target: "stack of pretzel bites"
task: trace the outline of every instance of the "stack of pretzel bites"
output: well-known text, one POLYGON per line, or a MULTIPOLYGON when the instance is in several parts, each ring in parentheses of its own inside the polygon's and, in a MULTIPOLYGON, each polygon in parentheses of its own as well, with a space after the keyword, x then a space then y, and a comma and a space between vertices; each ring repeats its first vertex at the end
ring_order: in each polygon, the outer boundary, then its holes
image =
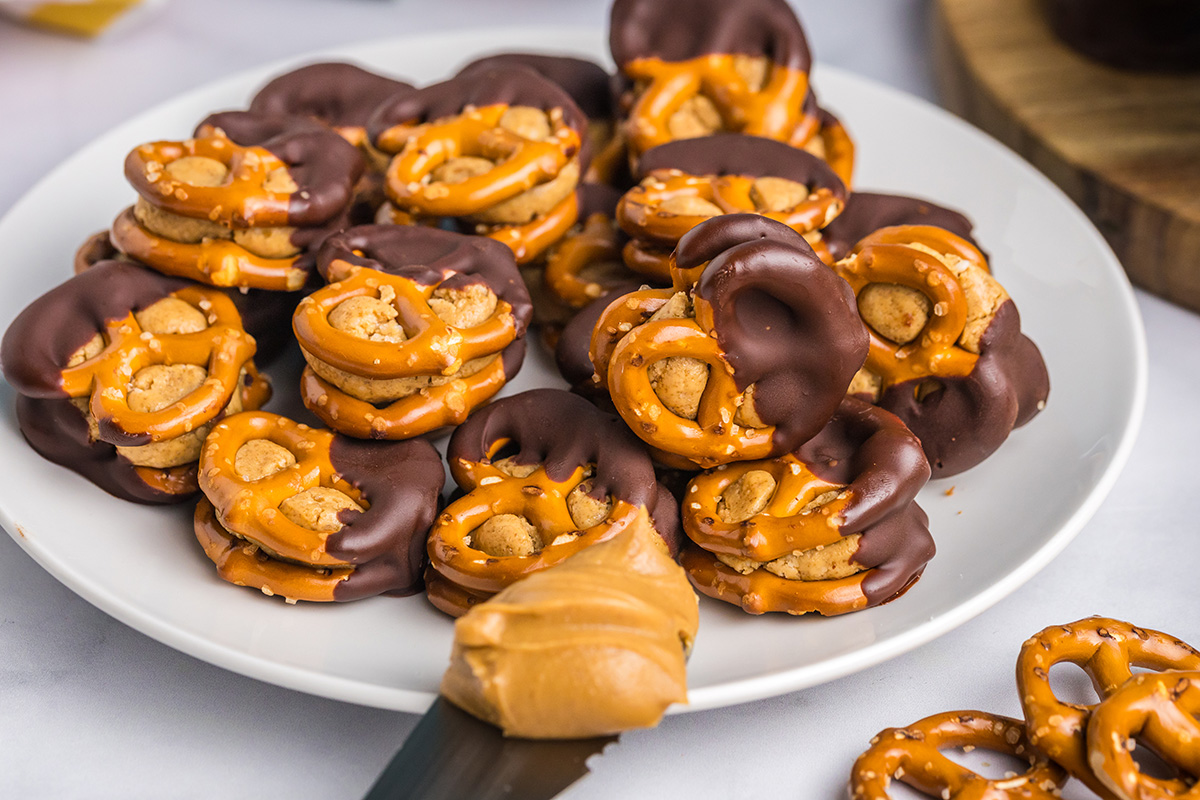
POLYGON ((927 480, 973 469, 1045 406, 1047 369, 964 214, 918 198, 854 191, 855 146, 845 125, 816 101, 805 31, 785 0, 673 0, 614 0, 608 36, 616 72, 570 54, 502 53, 471 61, 443 80, 420 87, 346 63, 312 63, 268 81, 243 110, 215 110, 187 138, 134 145, 123 165, 137 202, 79 248, 74 277, 29 306, 5 335, 2 368, 19 393, 18 420, 33 448, 117 496, 143 503, 179 502, 203 492, 191 530, 223 579, 290 600, 343 600, 427 590, 431 604, 453 616, 590 545, 613 538, 643 513, 700 593, 753 613, 844 614, 891 601, 913 588, 936 551, 928 518, 915 499, 927 480), (531 326, 551 345, 570 391, 544 388, 504 398, 523 365, 531 326), (443 500, 444 469, 425 438, 450 433, 449 468, 462 494, 443 500), (255 362, 292 350, 269 365, 287 418, 259 410, 270 391, 255 362))
POLYGON ((319 255, 319 271, 330 283, 304 299, 297 309, 292 324, 308 366, 301 379, 301 394, 306 406, 335 430, 363 438, 404 439, 463 422, 473 410, 496 394, 521 367, 524 355, 524 335, 532 308, 510 251, 494 240, 417 226, 370 225, 352 228, 327 240, 319 255))
POLYGON ((1017 662, 1016 679, 1025 721, 974 711, 949 712, 929 717, 905 728, 882 730, 854 765, 849 788, 852 800, 886 800, 891 780, 900 781, 931 797, 1039 800, 1056 798, 1069 777, 1077 779, 1103 800, 1162 800, 1194 797, 1200 766, 1200 652, 1172 636, 1111 619, 1091 617, 1069 624, 1048 627, 1024 643, 1017 662), (989 780, 950 759, 940 750, 977 748, 1009 754, 1029 763, 1029 771, 989 780), (1061 663, 1075 664, 1088 675, 1100 702, 1087 706, 1059 700, 1050 684, 1050 668, 1061 663), (1162 760, 1166 773, 1158 776, 1142 769, 1135 752, 1142 746, 1162 760))

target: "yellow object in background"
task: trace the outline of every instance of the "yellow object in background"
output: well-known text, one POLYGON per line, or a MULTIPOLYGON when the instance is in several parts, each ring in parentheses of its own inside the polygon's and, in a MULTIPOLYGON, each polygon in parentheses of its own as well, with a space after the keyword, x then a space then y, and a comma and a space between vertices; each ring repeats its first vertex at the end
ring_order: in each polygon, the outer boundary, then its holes
POLYGON ((31 0, 24 2, 6 2, 0 0, 0 13, 42 28, 83 37, 94 37, 109 29, 116 21, 126 16, 132 8, 154 4, 143 0, 77 0, 73 2, 38 2, 31 0))

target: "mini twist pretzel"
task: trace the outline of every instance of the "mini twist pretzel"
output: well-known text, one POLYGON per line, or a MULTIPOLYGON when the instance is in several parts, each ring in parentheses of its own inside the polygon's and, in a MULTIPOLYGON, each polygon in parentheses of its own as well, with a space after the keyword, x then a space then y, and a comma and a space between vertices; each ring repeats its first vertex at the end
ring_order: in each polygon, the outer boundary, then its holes
POLYGON ((624 252, 629 268, 659 280, 667 278, 670 251, 684 234, 704 220, 720 214, 754 212, 778 221, 819 243, 818 231, 840 212, 846 198, 845 185, 819 157, 770 139, 736 134, 724 134, 669 142, 645 154, 638 167, 644 179, 623 196, 617 210, 619 225, 632 237, 624 252))
POLYGON ((575 395, 559 390, 535 390, 501 400, 478 413, 454 433, 447 453, 452 473, 466 494, 446 508, 435 523, 428 542, 430 568, 427 577, 429 598, 437 608, 456 616, 522 577, 552 566, 589 545, 609 539, 635 522, 643 509, 650 511, 656 529, 672 553, 679 547, 677 509, 668 492, 656 483, 652 464, 639 444, 618 421, 575 395))
POLYGON ((1200 671, 1156 673, 1135 675, 1093 710, 1087 733, 1089 763, 1097 779, 1123 800, 1171 800, 1200 797, 1200 788, 1194 784, 1200 776, 1200 682, 1200 671), (1176 778, 1158 778, 1142 773, 1132 753, 1139 739, 1167 762, 1190 776, 1191 780, 1176 778))
POLYGON ((224 579, 294 600, 349 600, 384 592, 411 594, 420 589, 423 538, 435 514, 444 475, 439 456, 427 442, 364 443, 312 428, 273 414, 258 412, 235 415, 217 425, 207 439, 199 468, 200 485, 207 498, 196 510, 195 527, 198 539, 224 579))
POLYGON ((427 123, 414 129, 391 130, 380 139, 380 146, 387 150, 402 144, 387 171, 389 196, 398 204, 427 215, 442 216, 465 216, 477 213, 552 179, 579 150, 579 136, 558 117, 551 117, 556 128, 550 141, 534 141, 499 126, 500 119, 509 106, 497 104, 467 111, 452 120, 427 123), (472 177, 452 185, 428 180, 434 169, 449 160, 461 156, 480 157, 500 163, 486 174, 472 177))
POLYGON ((126 157, 125 176, 140 195, 152 204, 179 215, 218 222, 234 228, 320 225, 338 216, 348 207, 355 184, 363 169, 358 153, 319 124, 293 116, 227 112, 209 117, 198 126, 192 140, 151 142, 137 147, 126 157), (226 167, 220 182, 210 186, 186 183, 171 176, 170 164, 186 157, 204 158, 226 167), (283 191, 285 174, 295 186, 283 191))
MULTIPOLYGON (((419 216, 468 217, 470 222, 516 229, 555 211, 562 217, 570 208, 561 206, 573 193, 583 168, 579 156, 587 119, 561 88, 525 67, 494 67, 477 70, 412 93, 398 95, 378 108, 367 127, 375 148, 393 156, 387 170, 386 191, 395 206, 419 216)), ((570 218, 559 234, 575 222, 570 218)))
POLYGON ((18 316, 4 336, 3 361, 7 378, 21 394, 36 398, 89 398, 90 410, 98 423, 100 439, 123 446, 138 446, 175 438, 201 427, 223 411, 241 385, 240 378, 255 352, 255 341, 244 331, 234 303, 222 292, 159 275, 127 262, 103 262, 43 295, 18 316), (155 411, 135 411, 129 406, 130 383, 137 373, 153 365, 193 365, 205 368, 206 376, 202 384, 165 408, 155 411), (205 327, 192 332, 153 332, 143 329, 136 314, 165 298, 174 298, 196 310, 205 327), (97 342, 96 350, 75 355, 91 341, 97 342))
POLYGON ((244 112, 227 112, 210 116, 198 126, 193 139, 182 142, 154 142, 135 149, 126 159, 126 175, 141 196, 140 204, 121 213, 113 223, 112 240, 120 250, 162 272, 220 286, 296 291, 307 282, 311 260, 306 251, 331 231, 344 227, 356 183, 363 173, 363 161, 356 149, 319 123, 302 117, 244 112))
POLYGON ((685 493, 682 514, 685 533, 704 551, 689 549, 683 562, 697 588, 704 594, 739 605, 752 614, 783 610, 796 615, 815 611, 830 616, 884 603, 899 596, 915 582, 935 552, 925 516, 913 501, 930 474, 919 441, 893 415, 849 397, 821 432, 794 452, 770 461, 737 462, 694 477, 685 493))
POLYGON ((978 711, 956 711, 931 716, 904 728, 884 730, 871 740, 871 747, 856 760, 851 772, 850 797, 854 800, 888 800, 891 780, 899 780, 929 797, 954 800, 1054 800, 1067 779, 1065 773, 1031 746, 1021 721, 978 711), (1028 772, 999 779, 988 779, 953 761, 941 752, 945 749, 976 747, 1021 758, 1031 764, 1028 772))
POLYGON ((664 142, 723 129, 765 137, 802 146, 817 130, 817 119, 805 110, 811 56, 800 24, 787 4, 779 0, 728 3, 712 0, 689 4, 686 14, 679 14, 679 6, 660 0, 619 0, 612 7, 610 42, 614 61, 636 88, 626 125, 631 154, 635 157, 664 142))
POLYGON ((529 69, 561 87, 572 99, 587 119, 587 133, 581 149, 581 161, 590 164, 586 181, 601 184, 611 183, 619 165, 625 158, 623 144, 615 134, 615 98, 613 92, 613 77, 597 63, 576 57, 518 52, 486 56, 471 62, 458 71, 460 75, 497 68, 515 67, 529 69))
POLYGON ((496 243, 440 230, 417 227, 359 226, 328 240, 320 253, 318 269, 334 282, 302 301, 293 319, 293 329, 309 364, 302 381, 302 395, 307 406, 336 430, 364 438, 406 438, 465 420, 470 411, 493 396, 518 369, 531 307, 510 252, 496 243), (494 306, 456 324, 452 309, 436 311, 430 303, 447 303, 438 292, 469 291, 479 287, 494 306), (359 299, 371 305, 371 314, 395 317, 372 334, 354 323, 340 328, 334 317, 359 299), (392 388, 397 381, 431 378, 434 383, 392 388), (471 372, 464 368, 488 357, 492 360, 471 372))
POLYGON ((279 227, 288 224, 291 192, 274 191, 268 187, 268 177, 278 170, 287 171, 285 163, 264 147, 239 147, 219 129, 207 136, 184 141, 160 141, 139 145, 126 159, 126 177, 138 192, 149 201, 174 213, 195 218, 208 218, 233 226, 279 227), (215 186, 198 186, 173 179, 164 168, 185 157, 207 159, 223 165, 228 173, 225 181, 215 186))
POLYGON ((1088 674, 1102 702, 1130 679, 1134 666, 1161 671, 1200 669, 1200 652, 1168 634, 1136 627, 1124 622, 1098 617, 1092 617, 1066 625, 1047 628, 1023 644, 1016 666, 1017 685, 1032 744, 1106 800, 1120 798, 1090 768, 1087 749, 1087 729, 1095 708, 1062 702, 1055 695, 1050 683, 1050 670, 1056 664, 1066 662, 1079 666, 1088 674))
POLYGON ((615 210, 621 194, 609 187, 597 184, 584 184, 579 193, 581 198, 580 227, 563 238, 551 252, 546 263, 544 282, 552 294, 574 309, 581 309, 609 291, 619 283, 627 282, 634 277, 623 265, 621 251, 624 236, 615 223, 615 210))
POLYGON ((983 256, 973 245, 944 229, 931 226, 898 226, 877 230, 859 243, 851 254, 835 264, 835 271, 851 285, 872 340, 866 363, 852 390, 898 415, 922 440, 936 477, 950 476, 976 465, 1004 443, 1009 433, 1035 416, 1043 406, 1050 387, 1045 365, 1035 345, 1020 332, 1019 316, 1005 289, 988 274, 983 256))
POLYGON ((690 289, 638 291, 614 301, 601 316, 593 333, 591 353, 598 380, 607 385, 617 410, 638 436, 655 448, 707 467, 738 460, 767 458, 787 452, 818 433, 833 414, 865 355, 867 338, 848 287, 817 258, 803 238, 787 227, 759 215, 727 215, 704 222, 684 236, 674 254, 679 276, 700 276, 690 289), (681 403, 668 404, 655 385, 666 388, 666 364, 656 378, 653 365, 671 358, 688 358, 684 365, 704 365, 693 414, 681 403))

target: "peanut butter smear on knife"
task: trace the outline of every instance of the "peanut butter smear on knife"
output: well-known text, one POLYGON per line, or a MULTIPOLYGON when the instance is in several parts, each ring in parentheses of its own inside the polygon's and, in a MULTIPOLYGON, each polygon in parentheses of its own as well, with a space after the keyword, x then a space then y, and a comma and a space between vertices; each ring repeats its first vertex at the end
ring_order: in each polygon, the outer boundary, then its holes
POLYGON ((616 537, 581 551, 559 565, 514 584, 457 620, 450 666, 443 678, 440 692, 455 705, 502 729, 507 736, 537 739, 588 738, 657 725, 669 705, 687 702, 686 662, 698 625, 697 598, 682 569, 664 552, 644 512, 640 520, 616 537))

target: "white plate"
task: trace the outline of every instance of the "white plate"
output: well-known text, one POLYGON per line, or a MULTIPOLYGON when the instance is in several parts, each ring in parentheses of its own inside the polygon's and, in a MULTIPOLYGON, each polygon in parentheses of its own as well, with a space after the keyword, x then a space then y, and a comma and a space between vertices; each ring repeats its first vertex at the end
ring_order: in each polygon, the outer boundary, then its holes
MULTIPOLYGON (((1144 336, 1129 284, 1103 240, 1074 206, 1038 172, 989 138, 927 103, 828 67, 820 67, 816 80, 823 103, 840 114, 858 140, 858 186, 916 194, 968 211, 1000 277, 1020 307, 1025 330, 1038 342, 1049 366, 1053 388, 1047 410, 1009 440, 992 459, 963 476, 931 484, 921 495, 940 551, 921 581, 898 602, 839 618, 751 617, 728 605, 703 599, 700 635, 689 668, 691 710, 737 703, 820 684, 911 650, 962 623, 1013 591, 1053 558, 1086 523, 1110 488, 1130 452, 1144 405, 1146 364, 1144 336)), ((246 675, 314 694, 391 709, 422 711, 432 698, 449 653, 452 625, 421 597, 373 599, 346 605, 287 605, 219 581, 191 534, 190 509, 152 509, 115 500, 72 473, 40 459, 24 444, 14 421, 12 388, 0 384, 0 522, 34 559, 82 597, 138 630, 191 655, 246 675)), ((185 136, 208 111, 242 106, 259 84, 293 64, 275 64, 185 95, 131 120, 77 153, 44 179, 0 221, 0 248, 7 266, 0 278, 0 325, 6 326, 26 303, 70 275, 72 252, 86 235, 105 226, 135 195, 122 178, 123 157, 142 141, 185 136)), ((421 82, 437 80, 477 53, 513 49, 573 52, 605 59, 601 31, 534 29, 389 40, 327 53, 421 82)), ((561 384, 550 361, 531 346, 531 357, 512 389, 561 384)))

